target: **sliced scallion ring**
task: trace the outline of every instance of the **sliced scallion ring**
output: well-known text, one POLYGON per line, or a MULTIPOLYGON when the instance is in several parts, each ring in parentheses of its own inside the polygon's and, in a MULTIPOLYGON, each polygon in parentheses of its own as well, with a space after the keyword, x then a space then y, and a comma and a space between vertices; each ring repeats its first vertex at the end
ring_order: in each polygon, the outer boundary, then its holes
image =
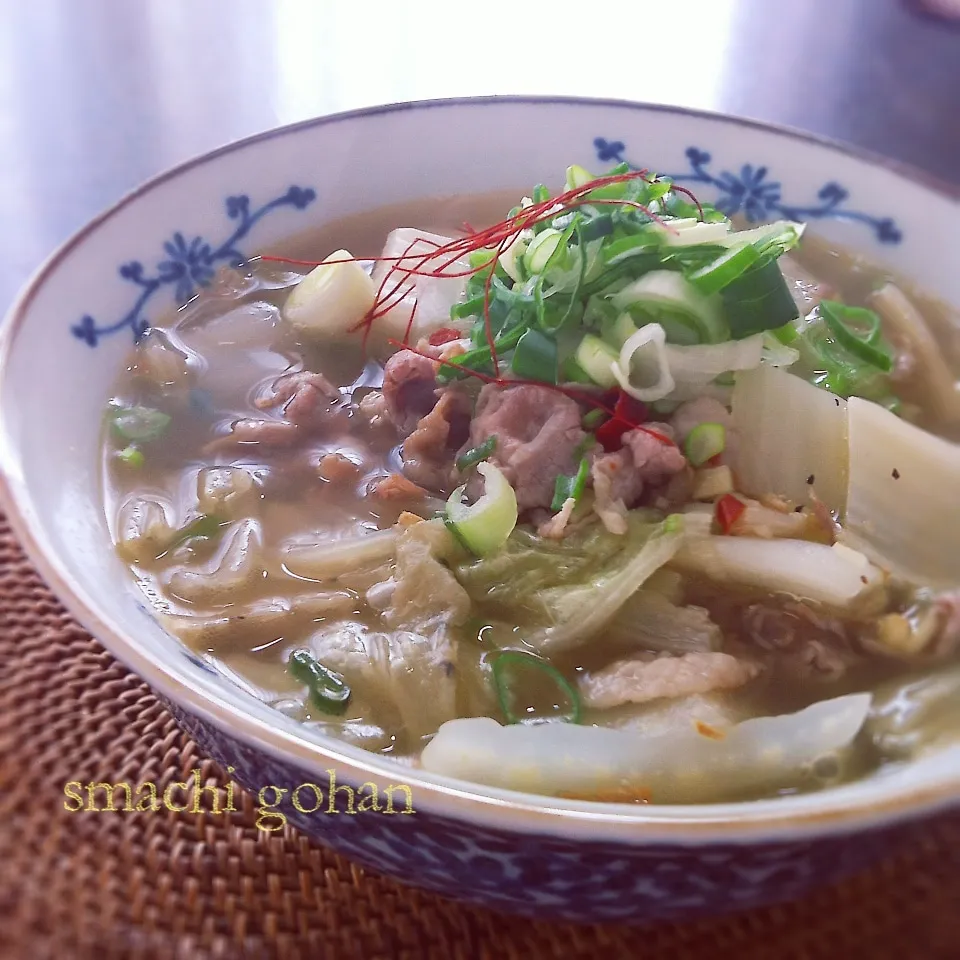
POLYGON ((758 261, 760 255, 752 244, 744 244, 732 248, 711 262, 687 275, 688 281, 704 296, 717 293, 741 275, 758 261))
POLYGON ((700 342, 711 343, 720 342, 728 338, 729 333, 724 322, 719 299, 702 296, 693 285, 677 272, 668 270, 659 270, 648 273, 624 287, 610 299, 619 310, 629 310, 636 320, 638 312, 648 319, 659 321, 659 315, 664 314, 674 319, 684 317, 698 331, 700 342))
POLYGON ((464 504, 465 485, 458 487, 448 499, 445 511, 448 526, 470 551, 480 557, 485 557, 497 552, 507 540, 516 525, 518 514, 516 495, 501 471, 491 463, 484 461, 477 463, 477 469, 485 481, 484 493, 473 505, 464 504))
POLYGON ((688 461, 695 467, 699 467, 724 451, 726 443, 726 430, 722 424, 709 422, 699 424, 691 430, 684 442, 684 453, 688 461))
POLYGON ((523 254, 522 258, 524 266, 530 274, 538 274, 542 272, 558 249, 563 241, 563 233, 559 230, 552 228, 548 228, 539 233, 529 244, 523 254))
POLYGON ((891 372, 893 359, 883 343, 880 317, 873 311, 865 308, 853 307, 831 300, 823 300, 820 304, 820 313, 827 327, 838 344, 856 357, 885 372, 891 372))
POLYGON ((326 667, 306 650, 297 650, 291 656, 289 662, 289 671, 294 678, 309 688, 311 700, 315 706, 326 713, 339 715, 345 711, 351 695, 351 690, 342 676, 326 667))
POLYGON ((611 388, 616 386, 618 381, 613 371, 614 365, 618 362, 619 354, 617 350, 599 338, 591 334, 586 334, 577 349, 575 356, 575 363, 584 371, 591 382, 605 388, 611 388))
MULTIPOLYGON (((549 700, 556 691, 568 702, 567 711, 555 710, 551 716, 574 723, 581 723, 581 698, 575 687, 550 663, 530 653, 509 650, 496 653, 492 663, 492 677, 498 700, 506 720, 511 724, 544 718, 530 715, 519 715, 515 702, 515 689, 521 674, 535 672, 548 684, 549 700)), ((561 704, 553 703, 552 707, 559 708, 561 704)), ((528 706, 527 711, 532 710, 533 706, 528 706)))

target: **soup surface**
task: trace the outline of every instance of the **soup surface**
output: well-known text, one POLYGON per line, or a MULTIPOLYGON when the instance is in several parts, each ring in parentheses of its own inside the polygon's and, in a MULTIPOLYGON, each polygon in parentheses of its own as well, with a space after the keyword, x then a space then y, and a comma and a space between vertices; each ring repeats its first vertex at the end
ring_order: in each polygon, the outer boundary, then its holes
POLYGON ((807 237, 788 222, 745 231, 668 183, 621 170, 597 180, 571 167, 565 192, 537 189, 501 221, 517 197, 490 196, 389 207, 333 225, 221 274, 200 294, 142 337, 118 381, 103 440, 106 508, 118 550, 168 629, 252 694, 317 731, 431 770, 494 785, 593 800, 690 803, 820 789, 947 743, 960 722, 960 524, 950 495, 960 480, 960 326, 946 307, 878 268, 807 237))

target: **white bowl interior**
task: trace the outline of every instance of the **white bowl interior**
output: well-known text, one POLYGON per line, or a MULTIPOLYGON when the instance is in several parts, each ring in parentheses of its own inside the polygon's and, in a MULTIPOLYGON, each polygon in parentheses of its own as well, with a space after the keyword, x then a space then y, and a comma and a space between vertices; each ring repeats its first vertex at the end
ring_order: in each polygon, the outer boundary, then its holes
MULTIPOLYGON (((850 193, 840 207, 876 220, 892 216, 903 237, 899 243, 880 242, 874 222, 813 218, 809 229, 893 266, 954 305, 960 305, 960 273, 954 263, 960 240, 959 204, 916 180, 816 141, 723 118, 620 103, 512 100, 451 102, 395 107, 324 119, 238 144, 179 168, 142 188, 73 239, 45 265, 14 309, 4 331, 0 448, 15 524, 44 576, 76 615, 117 655, 166 695, 268 750, 285 752, 308 770, 322 771, 334 761, 385 783, 398 774, 391 762, 331 740, 308 741, 299 726, 195 662, 149 616, 130 577, 113 552, 102 509, 99 449, 100 414, 132 341, 130 328, 102 338, 94 350, 70 332, 85 313, 104 326, 124 318, 139 294, 137 287, 117 275, 120 264, 141 260, 149 274, 164 255, 162 245, 178 231, 217 243, 234 229, 223 207, 228 195, 247 194, 253 208, 283 195, 291 185, 313 188, 318 198, 302 210, 282 205, 263 217, 238 246, 249 255, 330 220, 400 200, 561 182, 565 165, 575 161, 600 172, 612 163, 598 160, 595 138, 622 142, 625 159, 665 174, 691 171, 687 148, 709 151, 711 175, 767 167, 766 181, 779 181, 781 202, 799 208, 824 206, 817 193, 827 183, 839 183, 850 193)), ((495 801, 470 802, 472 816, 497 820, 532 810, 560 808, 579 814, 550 826, 559 830, 617 831, 626 820, 636 825, 728 820, 759 827, 817 812, 882 817, 880 806, 922 793, 940 803, 945 781, 960 788, 960 748, 843 788, 813 795, 752 804, 634 808, 553 802, 416 775, 424 805, 447 809, 475 792, 495 801)), ((150 297, 144 315, 155 317, 173 308, 172 285, 150 297)), ((715 185, 687 183, 707 201, 719 195, 715 185)))

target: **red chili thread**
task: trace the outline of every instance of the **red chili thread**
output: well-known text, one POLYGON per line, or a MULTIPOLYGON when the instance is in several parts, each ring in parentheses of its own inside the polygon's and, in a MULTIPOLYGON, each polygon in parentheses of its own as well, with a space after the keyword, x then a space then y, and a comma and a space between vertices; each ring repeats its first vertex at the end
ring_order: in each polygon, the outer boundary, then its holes
MULTIPOLYGON (((469 234, 441 245, 421 237, 414 238, 399 257, 346 258, 344 262, 368 260, 393 263, 381 283, 371 307, 352 330, 364 329, 362 341, 364 354, 372 324, 399 303, 415 286, 404 287, 411 277, 422 276, 437 279, 471 276, 486 268, 490 269, 484 285, 484 329, 495 372, 494 382, 499 380, 499 358, 496 351, 489 311, 491 283, 500 257, 522 232, 541 222, 558 216, 562 210, 590 204, 633 206, 672 233, 678 233, 667 222, 637 201, 606 198, 589 199, 588 194, 601 187, 634 179, 642 179, 649 184, 656 181, 646 176, 647 169, 601 177, 538 203, 529 205, 508 218, 477 232, 465 221, 469 234), (449 273, 444 271, 466 255, 484 249, 491 249, 491 257, 475 267, 449 273), (425 254, 412 254, 411 249, 420 240, 436 248, 425 254), (404 275, 385 296, 384 291, 389 280, 396 271, 404 275), (428 262, 437 260, 441 255, 451 255, 444 262, 430 270, 423 269, 428 262), (413 266, 400 266, 406 260, 416 260, 413 266)), ((308 261, 263 254, 260 259, 272 262, 282 262, 305 266, 318 266, 325 261, 308 261)), ((671 184, 671 188, 688 195, 697 205, 702 220, 703 216, 702 206, 688 189, 671 184)), ((413 317, 412 313, 405 339, 409 338, 413 317)), ((673 442, 652 431, 646 430, 666 442, 673 442)))
POLYGON ((698 211, 699 220, 704 221, 704 213, 703 208, 700 202, 693 192, 686 188, 678 185, 675 183, 671 183, 671 189, 687 196, 694 204, 698 211))
POLYGON ((409 345, 409 341, 418 305, 418 301, 416 299, 413 304, 408 322, 405 331, 403 342, 403 346, 408 349, 409 345))

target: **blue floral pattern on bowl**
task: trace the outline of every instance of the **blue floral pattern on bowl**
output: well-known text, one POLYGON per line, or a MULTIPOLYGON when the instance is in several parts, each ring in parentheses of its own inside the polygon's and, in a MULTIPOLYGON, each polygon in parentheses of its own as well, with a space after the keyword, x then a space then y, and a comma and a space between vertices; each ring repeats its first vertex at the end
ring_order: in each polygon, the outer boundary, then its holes
POLYGON ((179 230, 162 247, 165 256, 157 262, 153 271, 149 273, 142 262, 135 260, 122 264, 118 269, 120 277, 139 288, 140 292, 130 309, 121 319, 101 327, 89 313, 71 328, 72 334, 92 347, 96 347, 101 337, 129 328, 136 342, 150 325, 144 314, 145 305, 161 290, 172 286, 176 304, 181 306, 191 299, 199 289, 208 285, 214 277, 216 267, 222 264, 238 266, 247 259, 237 245, 267 213, 286 206, 303 211, 316 197, 316 191, 312 188, 293 185, 283 194, 255 209, 251 209, 250 197, 244 194, 228 196, 225 201, 226 216, 237 223, 234 230, 216 246, 198 236, 189 239, 179 230))
MULTIPOLYGON (((768 179, 769 169, 762 165, 743 164, 738 175, 725 170, 715 175, 708 168, 713 159, 710 153, 696 146, 689 146, 684 153, 690 165, 688 170, 664 175, 676 182, 701 183, 715 188, 719 194, 715 206, 728 217, 740 213, 751 223, 780 217, 797 221, 825 218, 842 219, 863 224, 871 228, 880 242, 897 245, 902 239, 902 232, 892 218, 874 216, 844 207, 850 191, 834 181, 827 182, 817 192, 818 204, 796 205, 783 202, 781 182, 768 179)), ((593 141, 598 160, 608 163, 627 163, 634 169, 642 169, 625 157, 626 147, 625 142, 598 137, 593 141)))

